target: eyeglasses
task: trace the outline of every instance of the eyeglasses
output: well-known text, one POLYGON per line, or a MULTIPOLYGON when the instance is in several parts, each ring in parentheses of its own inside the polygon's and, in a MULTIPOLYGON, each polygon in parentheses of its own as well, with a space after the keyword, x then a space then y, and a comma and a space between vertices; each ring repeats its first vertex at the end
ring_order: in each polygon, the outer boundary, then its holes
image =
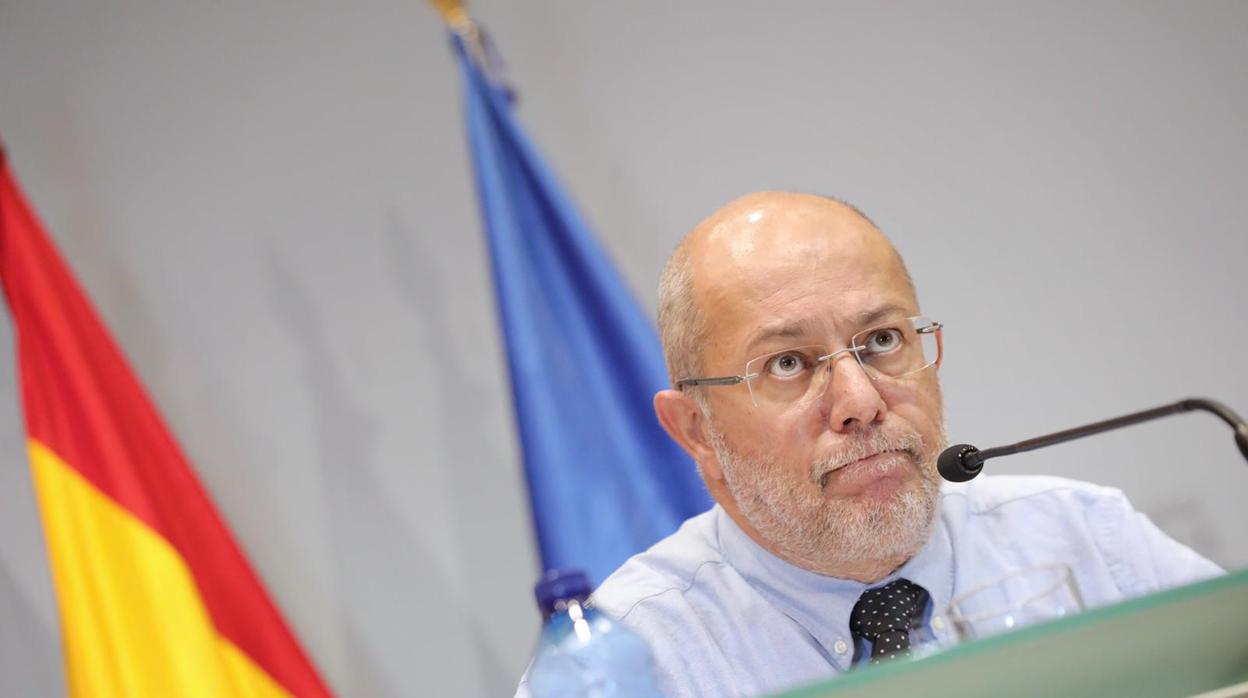
POLYGON ((743 375, 679 379, 675 385, 679 389, 695 386, 725 386, 745 383, 755 407, 784 406, 800 401, 816 399, 825 393, 835 359, 844 354, 851 354, 871 380, 903 377, 925 369, 939 362, 942 350, 941 333, 943 325, 923 316, 913 316, 867 329, 854 334, 846 348, 833 351, 826 345, 810 345, 790 348, 756 357, 747 361, 743 375))

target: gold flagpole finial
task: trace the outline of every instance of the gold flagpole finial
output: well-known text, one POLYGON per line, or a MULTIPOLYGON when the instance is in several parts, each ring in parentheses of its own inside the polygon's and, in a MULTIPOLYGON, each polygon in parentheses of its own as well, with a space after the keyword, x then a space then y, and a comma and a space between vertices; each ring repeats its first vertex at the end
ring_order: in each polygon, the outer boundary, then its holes
POLYGON ((472 23, 467 11, 466 4, 463 0, 430 0, 430 2, 451 28, 458 32, 472 23))
POLYGON ((450 29, 463 39, 478 65, 485 66, 485 53, 478 27, 468 14, 465 0, 429 0, 430 3, 441 16, 450 29))

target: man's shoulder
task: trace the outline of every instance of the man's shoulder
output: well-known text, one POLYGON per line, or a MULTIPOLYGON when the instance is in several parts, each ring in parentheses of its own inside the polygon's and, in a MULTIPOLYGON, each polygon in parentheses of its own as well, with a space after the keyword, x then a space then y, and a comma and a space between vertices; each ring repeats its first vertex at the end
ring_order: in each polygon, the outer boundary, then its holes
POLYGON ((1052 476, 992 476, 943 489, 942 520, 952 541, 965 558, 990 559, 1003 553, 1013 567, 1062 561, 1074 569, 1086 601, 1098 605, 1149 593, 1222 573, 1219 567, 1163 533, 1146 516, 1135 510, 1120 489, 1052 476))
POLYGON ((707 568, 713 568, 725 564, 719 549, 715 508, 686 520, 676 532, 654 544, 651 548, 632 557, 613 573, 594 591, 592 599, 595 606, 616 618, 623 618, 641 604, 680 604, 685 592, 694 587, 707 568))
POLYGON ((1056 510, 1076 510, 1105 505, 1126 506, 1126 499, 1121 490, 1088 482, 1053 476, 1029 475, 996 475, 980 477, 968 483, 945 486, 941 491, 944 507, 959 510, 970 516, 996 513, 1011 508, 1038 507, 1056 510))

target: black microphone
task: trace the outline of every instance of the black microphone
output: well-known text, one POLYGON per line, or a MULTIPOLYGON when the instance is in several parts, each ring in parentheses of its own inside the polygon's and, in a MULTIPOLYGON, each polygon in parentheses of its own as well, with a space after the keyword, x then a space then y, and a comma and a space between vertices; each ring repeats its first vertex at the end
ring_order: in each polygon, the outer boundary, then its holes
POLYGON ((1242 455, 1248 460, 1248 424, 1236 413, 1221 403, 1203 398, 1191 398, 1171 404, 1027 440, 1010 445, 982 450, 968 444, 960 444, 948 447, 937 458, 937 470, 946 481, 963 482, 973 479, 981 472, 984 461, 994 457, 1019 453, 1175 414, 1196 410, 1212 412, 1235 430, 1235 441, 1242 455))

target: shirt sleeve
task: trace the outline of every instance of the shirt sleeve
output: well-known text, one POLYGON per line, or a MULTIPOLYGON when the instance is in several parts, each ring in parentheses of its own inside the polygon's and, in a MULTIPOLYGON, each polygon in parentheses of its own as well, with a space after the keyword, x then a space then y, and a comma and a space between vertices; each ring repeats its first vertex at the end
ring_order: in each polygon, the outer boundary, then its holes
POLYGON ((708 647, 716 646, 705 634, 701 624, 680 605, 668 599, 668 603, 642 603, 633 608, 622 621, 646 641, 651 651, 655 676, 662 694, 668 698, 681 698, 704 695, 734 696, 738 694, 728 686, 718 685, 720 680, 731 674, 721 665, 721 659, 704 651, 708 647))
POLYGON ((1089 523, 1097 534, 1097 539, 1119 590, 1128 598, 1135 597, 1217 576, 1225 572, 1220 567, 1164 533, 1144 514, 1135 510, 1121 491, 1108 490, 1106 495, 1089 511, 1089 523))

